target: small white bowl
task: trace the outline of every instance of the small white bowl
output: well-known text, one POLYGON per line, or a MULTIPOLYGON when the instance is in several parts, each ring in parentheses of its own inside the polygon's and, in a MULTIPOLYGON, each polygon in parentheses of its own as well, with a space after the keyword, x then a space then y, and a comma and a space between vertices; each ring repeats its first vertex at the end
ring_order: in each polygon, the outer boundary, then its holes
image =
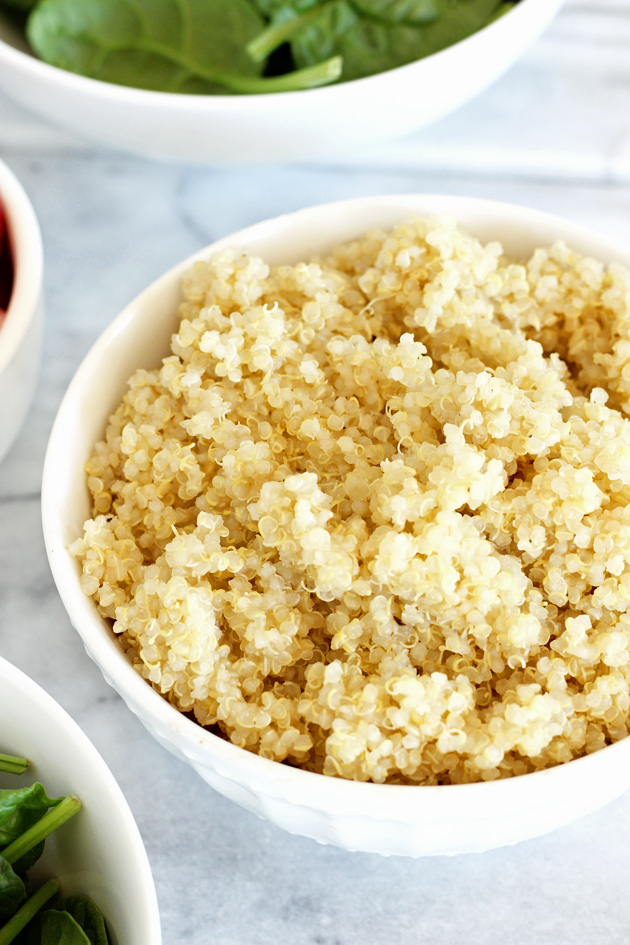
POLYGON ((0 161, 0 203, 3 207, 8 227, 14 270, 13 288, 7 312, 0 324, 0 462, 9 450, 23 423, 35 390, 40 362, 43 330, 42 284, 43 280, 43 253, 41 235, 34 210, 21 184, 6 164, 0 161))
POLYGON ((454 213, 460 224, 485 241, 500 239, 507 253, 518 258, 561 237, 579 251, 605 261, 616 259, 630 266, 630 250, 568 221, 521 207, 488 201, 446 196, 400 195, 366 198, 310 208, 258 224, 221 240, 172 269, 134 300, 95 343, 69 386, 52 430, 44 466, 42 500, 44 535, 53 576, 72 622, 105 677, 162 745, 189 764, 217 791, 289 831, 354 850, 414 856, 481 851, 544 834, 612 800, 630 786, 630 737, 581 759, 540 772, 493 782, 443 786, 404 786, 354 782, 315 774, 262 758, 236 746, 193 723, 153 690, 130 665, 107 622, 98 614, 94 601, 81 591, 78 565, 67 548, 81 533, 91 507, 83 468, 136 367, 154 368, 169 351, 170 334, 176 329, 181 276, 192 262, 228 245, 260 254, 270 264, 303 260, 376 226, 389 226, 409 216, 454 213))
POLYGON ((361 146, 385 142, 424 126, 454 110, 487 87, 514 63, 548 24, 564 0, 522 0, 513 10, 468 38, 428 58, 370 77, 308 91, 254 95, 226 95, 202 96, 154 92, 113 85, 66 72, 33 58, 15 32, 0 22, 0 88, 28 108, 65 127, 110 146, 160 158, 210 164, 243 164, 326 159, 361 146))
POLYGON ((43 856, 29 874, 40 882, 53 877, 59 879, 61 896, 84 893, 91 897, 103 912, 113 945, 161 945, 161 936, 157 900, 151 872, 140 834, 123 794, 108 767, 84 733, 63 709, 46 692, 10 663, 0 657, 0 717, 2 721, 0 751, 28 758, 32 765, 19 777, 0 773, 2 787, 22 787, 39 779, 51 797, 75 793, 84 805, 75 816, 47 839, 43 856))

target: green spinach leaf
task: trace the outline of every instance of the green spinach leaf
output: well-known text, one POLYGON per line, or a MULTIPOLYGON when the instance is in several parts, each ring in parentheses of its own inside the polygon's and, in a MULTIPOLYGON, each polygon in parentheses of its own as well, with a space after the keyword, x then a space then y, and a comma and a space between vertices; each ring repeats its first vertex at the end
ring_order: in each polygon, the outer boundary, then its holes
POLYGON ((486 25, 499 5, 500 0, 435 0, 440 15, 425 24, 387 23, 361 15, 351 0, 329 0, 313 15, 308 16, 289 38, 294 59, 298 67, 306 66, 333 55, 341 55, 343 62, 343 79, 348 80, 378 73, 425 57, 452 45, 486 25))
POLYGON ((72 916, 68 912, 52 910, 47 910, 41 914, 39 921, 40 933, 39 942, 43 945, 90 945, 90 940, 72 916))
MULTIPOLYGON (((301 66, 311 65, 339 52, 343 48, 347 36, 361 24, 361 18, 348 0, 328 0, 316 8, 285 24, 275 28, 275 33, 290 43, 295 63, 301 66)), ((343 75, 346 79, 346 63, 343 62, 343 75)))
POLYGON ((295 15, 311 9, 316 6, 321 4, 322 0, 252 0, 253 4, 260 12, 264 16, 274 21, 278 19, 282 21, 295 15))
POLYGON ((245 54, 244 45, 262 29, 264 21, 248 0, 42 0, 28 18, 27 36, 35 52, 48 62, 61 68, 106 81, 140 88, 184 92, 215 92, 229 86, 230 74, 256 77, 260 69, 245 54))
POLYGON ((334 81, 341 73, 341 64, 337 58, 280 76, 262 76, 263 64, 253 60, 246 52, 246 44, 260 33, 264 20, 249 0, 41 0, 27 20, 27 37, 33 49, 41 58, 55 66, 100 80, 127 86, 160 91, 207 94, 224 92, 259 93, 308 88, 334 81))
POLYGON ((399 23, 418 24, 430 22, 440 16, 440 6, 437 0, 353 0, 353 4, 360 13, 388 23, 399 23))
POLYGON ((14 914, 27 897, 25 885, 21 878, 17 875, 9 863, 0 855, 0 923, 2 923, 7 919, 14 914))
POLYGON ((64 898, 55 904, 52 909, 69 913, 86 935, 91 945, 108 945, 109 941, 103 916, 94 902, 88 897, 84 895, 75 895, 64 898))
POLYGON ((15 790, 7 789, 0 789, 0 849, 10 843, 42 817, 48 809, 55 806, 60 802, 61 798, 49 798, 41 783, 37 782, 31 786, 15 790))
POLYGON ((423 29, 429 54, 440 50, 458 42, 487 25, 500 5, 502 0, 435 0, 438 10, 438 17, 423 29))
POLYGON ((505 2, 502 2, 497 9, 491 19, 491 22, 498 19, 514 8, 518 0, 505 0, 505 2))

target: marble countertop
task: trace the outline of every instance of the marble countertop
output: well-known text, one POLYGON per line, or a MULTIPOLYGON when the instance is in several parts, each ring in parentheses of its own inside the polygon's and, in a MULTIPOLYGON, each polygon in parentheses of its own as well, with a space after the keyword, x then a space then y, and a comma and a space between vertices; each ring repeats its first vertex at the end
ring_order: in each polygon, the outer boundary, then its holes
POLYGON ((95 147, 50 126, 15 105, 0 90, 0 155, 21 179, 39 215, 45 246, 46 335, 44 360, 35 400, 21 435, 0 467, 0 652, 48 690, 80 724, 111 767, 128 800, 145 841, 158 892, 165 945, 275 945, 280 942, 295 945, 450 945, 454 943, 626 945, 630 928, 630 794, 578 822, 542 838, 481 855, 413 860, 349 853, 286 834, 223 799, 153 740, 91 664, 65 613, 48 568, 40 525, 40 480, 46 442, 58 404, 83 355, 103 329, 134 295, 168 267, 217 237, 265 217, 313 203, 373 193, 421 191, 481 196, 526 204, 573 218, 622 240, 630 238, 630 10, 627 0, 569 0, 543 37, 504 78, 463 109, 407 139, 324 165, 269 166, 219 170, 155 163, 95 147))

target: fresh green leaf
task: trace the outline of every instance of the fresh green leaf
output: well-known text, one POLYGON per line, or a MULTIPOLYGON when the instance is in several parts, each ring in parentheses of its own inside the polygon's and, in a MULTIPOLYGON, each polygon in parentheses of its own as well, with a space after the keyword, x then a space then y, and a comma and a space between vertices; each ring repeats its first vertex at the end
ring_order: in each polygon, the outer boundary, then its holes
POLYGON ((21 878, 17 875, 10 864, 0 854, 0 922, 4 922, 17 911, 20 906, 26 899, 26 890, 25 885, 21 878))
POLYGON ((27 36, 36 54, 53 65, 104 81, 141 88, 165 91, 210 93, 232 88, 232 76, 258 80, 259 69, 245 53, 245 44, 262 30, 264 21, 248 0, 42 0, 28 19, 27 36))
POLYGON ((397 23, 420 24, 434 21, 440 14, 440 4, 435 0, 352 0, 354 6, 362 14, 389 23, 397 23))
POLYGON ((40 916, 40 937, 41 945, 90 945, 90 939, 71 915, 67 912, 52 910, 47 910, 40 916))
POLYGON ((69 913, 86 935, 91 945, 108 945, 109 941, 103 916, 94 902, 88 897, 84 895, 75 895, 64 898, 57 903, 51 908, 69 913))
POLYGON ((174 92, 201 93, 228 91, 254 94, 308 88, 333 81, 340 76, 340 65, 335 57, 325 62, 320 60, 288 75, 260 77, 261 66, 250 60, 245 50, 246 43, 260 32, 263 20, 247 0, 42 0, 28 19, 27 36, 35 52, 51 64, 101 80, 140 88, 174 92))
POLYGON ((296 66, 303 67, 336 54, 343 58, 343 79, 348 80, 378 73, 425 57, 452 45, 486 25, 499 5, 499 0, 436 0, 440 15, 430 22, 414 26, 406 23, 388 24, 360 15, 349 0, 330 0, 321 6, 319 13, 289 38, 296 66))
MULTIPOLYGON (((294 28, 289 36, 285 35, 284 40, 290 42, 296 64, 303 67, 325 59, 335 54, 345 55, 342 51, 347 43, 348 36, 361 25, 362 19, 347 0, 329 0, 318 8, 313 15, 305 15, 295 22, 294 28)), ((343 76, 346 77, 346 64, 344 60, 343 65, 343 76)))
POLYGON ((45 814, 48 809, 57 805, 61 799, 49 798, 41 783, 37 782, 31 786, 14 790, 6 789, 0 790, 0 848, 5 847, 36 822, 45 814))

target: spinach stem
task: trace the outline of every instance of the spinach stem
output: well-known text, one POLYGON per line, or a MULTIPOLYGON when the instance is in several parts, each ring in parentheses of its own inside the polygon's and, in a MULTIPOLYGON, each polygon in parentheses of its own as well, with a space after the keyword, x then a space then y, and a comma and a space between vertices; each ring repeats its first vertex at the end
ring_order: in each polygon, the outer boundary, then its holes
MULTIPOLYGON (((255 75, 251 76, 214 69, 213 65, 194 66, 196 76, 222 86, 232 92, 252 94, 303 90, 331 83, 340 77, 342 72, 342 57, 334 56, 325 61, 281 75, 268 77, 255 75)), ((164 57, 192 73, 192 68, 183 56, 174 51, 159 45, 152 46, 145 44, 146 49, 164 57)))
POLYGON ((282 23, 271 24, 246 45, 246 51, 251 60, 257 63, 264 61, 268 55, 289 39, 295 31, 300 29, 313 19, 321 15, 321 6, 317 6, 300 15, 294 16, 282 23))
POLYGON ((22 774, 31 763, 26 759, 0 753, 0 771, 15 774, 22 774))
POLYGON ((59 891, 59 882, 52 878, 42 885, 39 890, 24 903, 5 925, 0 928, 0 945, 9 945, 22 930, 31 920, 49 899, 59 891))
MULTIPOLYGON (((197 77, 221 86, 231 92, 251 94, 305 90, 334 82, 342 75, 342 56, 334 56, 322 62, 278 76, 243 75, 214 68, 212 64, 191 66, 185 57, 175 50, 160 45, 146 42, 143 46, 143 50, 161 56, 197 77)), ((122 45, 117 51, 126 48, 122 45)))
POLYGON ((18 837, 2 851, 2 855, 11 865, 65 822, 78 812, 81 807, 81 802, 77 797, 70 795, 63 798, 57 806, 51 809, 36 823, 18 837))
POLYGON ((253 77, 228 73, 215 72, 214 77, 216 81, 232 91, 253 94, 302 90, 316 87, 334 82, 342 75, 342 57, 334 56, 320 63, 281 75, 269 77, 253 77))

